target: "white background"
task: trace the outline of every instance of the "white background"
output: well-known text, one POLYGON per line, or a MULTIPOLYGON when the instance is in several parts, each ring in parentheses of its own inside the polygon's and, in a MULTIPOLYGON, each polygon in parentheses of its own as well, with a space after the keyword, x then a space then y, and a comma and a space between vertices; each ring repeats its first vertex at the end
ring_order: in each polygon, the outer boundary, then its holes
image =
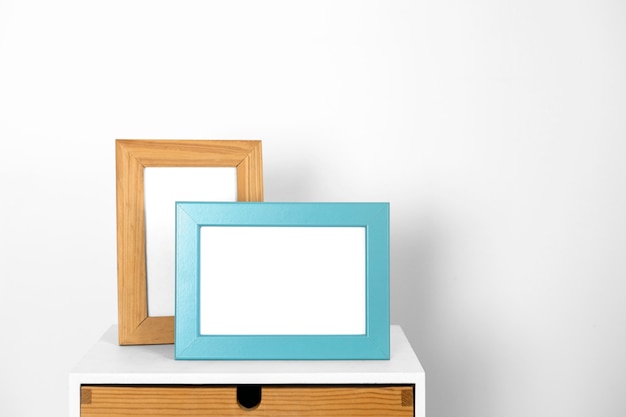
POLYGON ((267 201, 390 201, 391 207, 392 322, 402 325, 427 372, 427 410, 429 417, 542 416, 626 416, 626 214, 626 2, 605 0, 447 1, 239 1, 58 1, 0 0, 0 369, 0 416, 67 415, 67 372, 117 318, 114 138, 225 138, 262 139, 267 201))

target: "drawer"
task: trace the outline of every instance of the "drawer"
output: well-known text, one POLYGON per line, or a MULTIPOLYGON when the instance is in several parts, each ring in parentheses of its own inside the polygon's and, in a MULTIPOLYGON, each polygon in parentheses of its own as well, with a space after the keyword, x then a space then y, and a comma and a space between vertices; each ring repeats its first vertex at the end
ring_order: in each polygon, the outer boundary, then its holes
POLYGON ((353 385, 349 386, 335 385, 276 385, 254 386, 170 385, 81 385, 80 417, 105 416, 113 417, 132 416, 202 416, 293 417, 297 416, 308 417, 348 417, 368 416, 375 417, 414 417, 414 385, 387 386, 377 385, 353 385))

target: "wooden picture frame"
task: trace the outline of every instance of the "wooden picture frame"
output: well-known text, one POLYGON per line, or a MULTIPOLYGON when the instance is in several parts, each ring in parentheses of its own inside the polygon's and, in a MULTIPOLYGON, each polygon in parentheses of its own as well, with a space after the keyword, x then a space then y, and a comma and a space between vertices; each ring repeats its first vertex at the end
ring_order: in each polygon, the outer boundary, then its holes
POLYGON ((116 156, 117 240, 119 345, 158 344, 170 344, 174 342, 174 316, 149 316, 148 311, 146 260, 146 237, 144 203, 144 167, 235 167, 236 173, 237 201, 263 201, 262 151, 260 140, 142 140, 118 139, 115 144, 116 156))
POLYGON ((175 359, 239 360, 389 359, 389 203, 270 203, 176 202, 176 280, 175 359))

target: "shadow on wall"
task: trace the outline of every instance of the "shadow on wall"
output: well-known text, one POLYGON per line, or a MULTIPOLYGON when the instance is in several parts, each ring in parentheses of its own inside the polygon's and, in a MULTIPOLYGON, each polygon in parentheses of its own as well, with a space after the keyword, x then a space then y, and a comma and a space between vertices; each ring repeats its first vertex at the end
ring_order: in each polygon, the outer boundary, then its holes
POLYGON ((477 335, 470 334, 471 326, 460 330, 456 324, 464 307, 449 305, 449 300, 464 296, 455 286, 454 271, 448 266, 454 246, 450 240, 452 235, 444 225, 442 216, 422 214, 399 213, 395 218, 399 224, 391 226, 391 309, 392 323, 401 325, 412 345, 426 372, 427 415, 436 416, 467 415, 468 410, 477 409, 472 403, 483 403, 488 397, 493 378, 486 374, 476 375, 476 369, 490 369, 481 365, 489 361, 477 335))
POLYGON ((298 160, 291 159, 286 162, 276 163, 264 163, 264 200, 268 202, 307 202, 312 201, 312 193, 314 181, 312 179, 315 173, 308 161, 300 159, 298 160))

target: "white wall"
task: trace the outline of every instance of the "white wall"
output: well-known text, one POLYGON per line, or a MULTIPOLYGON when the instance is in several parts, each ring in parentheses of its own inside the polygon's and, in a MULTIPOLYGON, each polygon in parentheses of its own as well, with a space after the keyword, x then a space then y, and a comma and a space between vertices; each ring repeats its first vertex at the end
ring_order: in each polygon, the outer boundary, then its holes
POLYGON ((626 47, 626 2, 603 0, 543 1, 259 1, 82 1, 0 0, 0 317, 0 416, 67 415, 67 373, 80 357, 117 318, 116 293, 114 138, 257 138, 263 140, 266 201, 390 201, 392 209, 392 322, 402 324, 427 372, 428 416, 626 416, 626 306, 622 302, 626 289, 626 165, 626 47))

